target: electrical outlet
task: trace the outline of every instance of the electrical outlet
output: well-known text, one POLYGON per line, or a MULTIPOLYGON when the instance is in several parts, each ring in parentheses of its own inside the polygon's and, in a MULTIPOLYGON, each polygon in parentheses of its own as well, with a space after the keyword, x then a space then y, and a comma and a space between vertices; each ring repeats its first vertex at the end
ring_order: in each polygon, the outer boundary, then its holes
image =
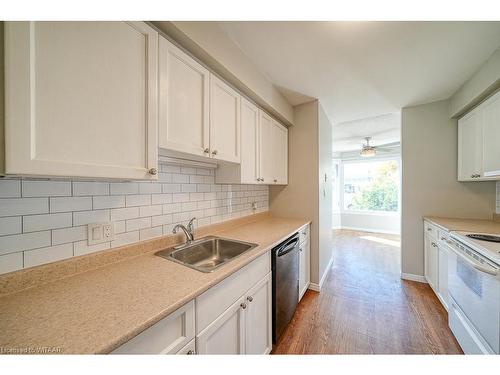
POLYGON ((114 240, 114 230, 113 223, 93 223, 88 225, 88 240, 87 238, 88 245, 94 245, 114 240))
POLYGON ((257 209, 257 204, 256 202, 252 202, 251 206, 253 211, 256 211, 257 209))

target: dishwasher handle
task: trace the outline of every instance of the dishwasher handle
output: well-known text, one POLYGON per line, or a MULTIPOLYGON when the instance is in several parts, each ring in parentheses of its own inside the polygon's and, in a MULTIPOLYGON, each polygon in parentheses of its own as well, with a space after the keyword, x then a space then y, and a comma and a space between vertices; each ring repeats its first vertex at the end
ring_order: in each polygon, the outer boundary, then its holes
POLYGON ((276 256, 279 257, 286 255, 288 253, 294 249, 299 241, 299 237, 295 237, 291 239, 286 243, 284 244, 283 245, 280 249, 277 250, 276 256))

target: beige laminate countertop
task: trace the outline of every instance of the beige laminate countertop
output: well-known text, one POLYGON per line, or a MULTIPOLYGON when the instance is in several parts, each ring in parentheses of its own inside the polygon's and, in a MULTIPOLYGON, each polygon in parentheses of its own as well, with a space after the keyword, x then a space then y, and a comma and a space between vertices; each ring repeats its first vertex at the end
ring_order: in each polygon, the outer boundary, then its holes
POLYGON ((154 255, 152 252, 68 277, 57 281, 23 290, 0 298, 0 354, 18 350, 22 352, 42 352, 47 348, 57 353, 108 353, 155 323, 269 250, 309 222, 305 220, 279 218, 268 216, 260 220, 218 232, 217 236, 257 243, 259 246, 228 263, 211 273, 203 273, 154 255))
POLYGON ((449 231, 463 231, 479 233, 500 234, 500 222, 491 220, 470 219, 456 218, 428 217, 424 217, 425 220, 429 221, 442 228, 449 231))

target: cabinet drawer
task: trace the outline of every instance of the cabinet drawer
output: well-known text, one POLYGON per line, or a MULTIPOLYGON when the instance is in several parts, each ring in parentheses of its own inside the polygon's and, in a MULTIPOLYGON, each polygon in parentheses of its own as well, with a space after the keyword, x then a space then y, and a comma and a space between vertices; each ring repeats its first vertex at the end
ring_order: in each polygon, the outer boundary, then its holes
POLYGON ((196 298, 196 333, 198 334, 219 316, 247 291, 260 280, 264 278, 271 270, 271 263, 270 252, 267 252, 244 267, 235 273, 208 290, 200 296, 196 298))
POLYGON ((310 230, 310 226, 311 225, 307 224, 299 230, 299 241, 301 245, 305 240, 307 240, 309 237, 310 230))
POLYGON ((438 239, 438 231, 439 233, 438 227, 426 221, 424 221, 424 232, 428 235, 434 238, 434 239, 438 239))
POLYGON ((112 354, 175 354, 193 339, 195 334, 195 322, 194 318, 195 314, 194 301, 191 301, 168 316, 155 324, 113 351, 112 354))

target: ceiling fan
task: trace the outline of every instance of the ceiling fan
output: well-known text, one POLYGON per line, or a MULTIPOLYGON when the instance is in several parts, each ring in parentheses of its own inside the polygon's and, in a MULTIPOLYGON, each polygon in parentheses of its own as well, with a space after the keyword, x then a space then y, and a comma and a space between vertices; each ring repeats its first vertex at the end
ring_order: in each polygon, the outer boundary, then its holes
POLYGON ((395 148, 399 147, 400 143, 398 142, 393 142, 378 146, 374 146, 370 145, 370 141, 373 137, 365 137, 366 144, 363 144, 360 152, 360 156, 365 157, 373 157, 378 153, 389 153, 394 152, 395 148))

